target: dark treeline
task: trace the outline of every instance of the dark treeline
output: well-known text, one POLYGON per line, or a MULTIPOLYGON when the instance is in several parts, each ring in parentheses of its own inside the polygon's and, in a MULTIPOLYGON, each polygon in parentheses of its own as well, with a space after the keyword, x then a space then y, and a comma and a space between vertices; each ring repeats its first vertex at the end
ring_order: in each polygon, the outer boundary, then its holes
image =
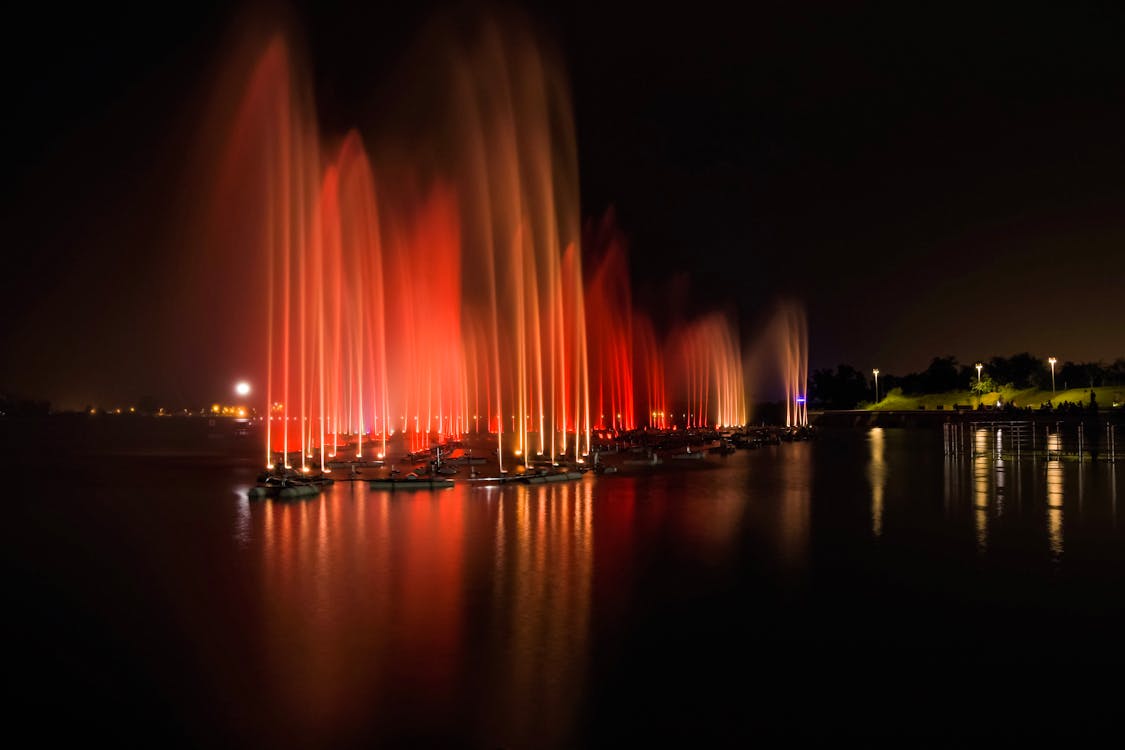
MULTIPOLYGON (((901 375, 880 372, 879 391, 881 396, 899 387, 904 395, 921 395, 968 389, 984 393, 1007 387, 1018 389, 1037 388, 1046 390, 1052 387, 1050 366, 1048 361, 1025 352, 1008 357, 997 356, 983 361, 979 381, 975 364, 959 363, 954 356, 935 357, 924 371, 901 375)), ((874 377, 870 371, 862 372, 849 365, 841 364, 836 368, 819 369, 812 372, 809 382, 810 403, 814 408, 833 409, 852 409, 860 403, 874 401, 874 377)), ((1125 358, 1119 358, 1111 364, 1100 362, 1077 363, 1069 361, 1055 365, 1055 384, 1058 390, 1125 385, 1125 358)))
POLYGON ((20 397, 8 394, 0 393, 0 417, 8 416, 15 417, 41 416, 50 413, 50 402, 45 400, 37 400, 20 397))
MULTIPOLYGON (((67 412, 52 409, 50 401, 0 392, 0 417, 33 417, 67 412)), ((168 414, 206 410, 207 406, 197 406, 189 409, 179 408, 168 410, 157 407, 157 399, 147 395, 141 397, 135 402, 135 406, 125 406, 115 405, 120 411, 144 415, 168 414)), ((89 413, 101 411, 113 411, 115 407, 104 407, 88 403, 81 411, 89 413)))

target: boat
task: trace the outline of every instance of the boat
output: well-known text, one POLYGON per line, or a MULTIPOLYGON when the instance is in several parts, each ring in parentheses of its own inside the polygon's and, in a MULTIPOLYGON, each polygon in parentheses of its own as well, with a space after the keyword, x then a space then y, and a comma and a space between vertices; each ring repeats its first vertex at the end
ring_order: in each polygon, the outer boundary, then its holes
POLYGON ((558 483, 556 482, 570 481, 582 478, 583 473, 575 471, 553 473, 524 475, 520 480, 529 484, 558 483))
POLYGON ((284 486, 280 484, 263 483, 251 487, 248 492, 248 497, 252 499, 260 499, 270 497, 276 497, 284 486))
POLYGON ((731 443, 735 449, 755 449, 759 446, 757 440, 753 437, 748 435, 738 434, 732 438, 731 443))
POLYGON ((334 459, 326 461, 326 467, 332 469, 344 469, 373 467, 377 468, 385 465, 385 461, 381 459, 365 459, 355 458, 351 460, 334 459))
POLYGON ((379 490, 415 490, 452 488, 454 484, 453 480, 434 477, 413 477, 409 476, 402 478, 391 478, 371 480, 369 484, 370 489, 379 490))
POLYGON ((655 453, 651 453, 648 459, 627 459, 622 463, 626 465, 637 466, 643 466, 658 465, 663 463, 659 456, 655 453))
POLYGON ((282 488, 278 494, 278 499, 293 499, 318 495, 321 491, 321 486, 313 483, 290 483, 289 486, 282 488))
POLYGON ((503 484, 517 481, 521 478, 517 475, 502 474, 504 475, 492 475, 486 476, 478 475, 474 475, 462 480, 477 485, 488 485, 503 484))
POLYGON ((485 457, 464 455, 452 458, 446 459, 443 462, 453 465, 481 465, 486 463, 485 457))
POLYGON ((253 499, 269 498, 290 499, 313 496, 319 494, 324 486, 332 483, 331 479, 319 477, 311 479, 295 479, 284 477, 275 477, 271 476, 248 490, 248 496, 253 499))

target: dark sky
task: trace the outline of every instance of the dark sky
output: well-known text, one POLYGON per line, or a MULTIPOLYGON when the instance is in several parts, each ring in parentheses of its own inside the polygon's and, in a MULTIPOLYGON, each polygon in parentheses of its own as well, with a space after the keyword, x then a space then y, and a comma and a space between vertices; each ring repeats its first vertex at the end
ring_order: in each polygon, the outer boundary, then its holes
MULTIPOLYGON (((1125 58, 1123 13, 1109 4, 1082 9, 898 4, 771 4, 734 14, 699 4, 682 4, 672 13, 562 3, 528 7, 531 18, 562 52, 574 93, 584 215, 597 218, 612 204, 630 245, 636 299, 656 307, 668 292, 668 276, 687 274, 694 309, 718 305, 737 310, 747 337, 779 297, 799 297, 808 309, 813 367, 846 363, 900 373, 924 368, 933 355, 953 354, 965 361, 1028 350, 1067 361, 1125 357, 1125 58)), ((70 405, 154 394, 165 400, 206 400, 232 376, 200 353, 197 373, 170 375, 165 351, 178 332, 163 330, 172 272, 161 260, 181 218, 174 181, 197 120, 202 91, 240 17, 223 4, 187 3, 80 12, 24 11, 6 20, 11 42, 5 49, 5 271, 0 277, 0 387, 70 405)), ((280 11, 262 5, 248 15, 284 14, 304 38, 324 131, 377 131, 386 80, 430 15, 431 9, 309 2, 280 11)))

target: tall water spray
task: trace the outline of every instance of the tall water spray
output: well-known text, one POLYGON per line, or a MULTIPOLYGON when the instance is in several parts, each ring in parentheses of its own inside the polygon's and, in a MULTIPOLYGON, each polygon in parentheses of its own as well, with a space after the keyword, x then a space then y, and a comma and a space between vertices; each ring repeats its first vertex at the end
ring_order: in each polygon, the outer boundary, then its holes
MULTIPOLYGON (((239 78, 237 102, 226 115, 208 239, 225 255, 250 254, 257 270, 247 288, 262 296, 257 308, 265 345, 266 459, 319 467, 338 454, 382 457, 396 434, 411 451, 468 433, 493 433, 499 461, 579 460, 590 451, 593 431, 741 425, 746 419, 746 396, 738 329, 725 315, 709 314, 660 338, 646 315, 632 307, 625 242, 608 217, 582 247, 578 206, 577 156, 568 88, 558 65, 521 26, 487 21, 467 34, 447 31, 429 48, 426 84, 411 87, 411 109, 425 115, 398 134, 390 127, 372 150, 355 130, 335 139, 318 132, 310 86, 282 37, 269 38, 239 78)), ((785 356, 794 393, 804 393, 803 338, 785 356)), ((806 412, 794 401, 790 422, 803 424, 806 412)))
POLYGON ((808 373, 808 343, 807 324, 804 308, 796 303, 789 302, 783 304, 779 311, 782 336, 779 355, 782 367, 786 398, 785 403, 785 417, 787 426, 796 427, 808 425, 807 393, 808 373))
POLYGON ((752 345, 747 349, 745 363, 749 391, 762 401, 773 401, 779 397, 783 399, 780 417, 789 428, 808 425, 807 387, 808 383, 808 342, 807 323, 803 305, 793 300, 783 300, 778 303, 766 323, 757 331, 752 345))

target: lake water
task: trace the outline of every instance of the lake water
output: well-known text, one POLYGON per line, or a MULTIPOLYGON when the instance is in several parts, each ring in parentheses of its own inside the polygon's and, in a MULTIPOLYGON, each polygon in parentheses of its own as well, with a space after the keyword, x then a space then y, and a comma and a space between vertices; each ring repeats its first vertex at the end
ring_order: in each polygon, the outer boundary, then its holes
POLYGON ((708 457, 708 467, 592 478, 573 483, 391 494, 341 482, 313 501, 247 501, 258 462, 234 457, 76 457, 53 469, 16 472, 5 512, 10 709, 41 743, 68 733, 171 744, 368 745, 539 747, 586 745, 780 743, 803 737, 902 735, 973 742, 987 736, 1080 738, 1116 727, 1125 649, 1125 514, 1122 464, 944 458, 939 432, 880 429, 825 431, 814 441, 708 457))

